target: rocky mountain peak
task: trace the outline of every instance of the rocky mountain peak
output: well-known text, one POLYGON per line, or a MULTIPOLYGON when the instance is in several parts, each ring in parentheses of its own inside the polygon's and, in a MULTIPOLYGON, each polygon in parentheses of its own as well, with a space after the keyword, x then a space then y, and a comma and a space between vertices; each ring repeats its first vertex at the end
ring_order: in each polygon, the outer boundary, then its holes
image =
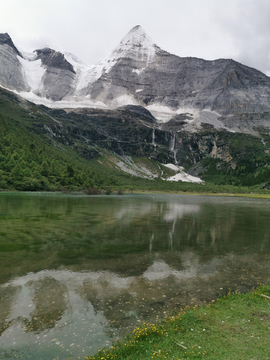
POLYGON ((111 54, 97 64, 92 71, 94 75, 91 77, 94 79, 98 79, 101 75, 109 72, 117 63, 123 59, 128 59, 137 62, 139 62, 141 67, 145 67, 148 64, 154 61, 155 56, 156 52, 160 49, 145 32, 139 24, 130 30, 127 34, 120 42, 118 46, 113 50, 111 54))
POLYGON ((119 44, 113 51, 110 57, 115 60, 122 58, 130 58, 134 60, 144 61, 148 62, 152 62, 155 56, 156 52, 159 48, 146 33, 143 28, 139 24, 130 30, 125 37, 121 40, 119 44))
POLYGON ((35 50, 36 56, 37 54, 37 59, 41 59, 43 65, 56 68, 63 70, 68 70, 72 72, 73 73, 75 73, 73 66, 68 62, 63 54, 59 52, 47 47, 47 48, 35 50))
POLYGON ((133 27, 121 41, 121 43, 120 41, 121 46, 153 46, 154 44, 152 40, 146 33, 143 28, 139 25, 133 27))
POLYGON ((11 47, 16 53, 18 55, 21 57, 23 56, 21 54, 15 46, 11 38, 8 33, 3 33, 1 34, 0 35, 0 45, 5 45, 5 44, 11 47))

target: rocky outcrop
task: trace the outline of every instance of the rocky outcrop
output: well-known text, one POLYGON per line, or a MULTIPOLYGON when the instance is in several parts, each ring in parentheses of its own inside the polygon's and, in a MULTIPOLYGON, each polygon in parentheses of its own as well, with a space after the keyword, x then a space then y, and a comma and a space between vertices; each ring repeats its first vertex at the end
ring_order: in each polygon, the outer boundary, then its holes
POLYGON ((35 92, 38 96, 43 97, 50 99, 54 101, 58 101, 70 93, 74 90, 74 82, 76 73, 72 65, 65 59, 64 55, 49 48, 44 49, 35 51, 36 55, 35 61, 41 60, 42 66, 46 68, 46 70, 43 76, 42 81, 39 87, 35 92))
POLYGON ((224 131, 216 131, 210 126, 204 126, 204 133, 192 133, 184 131, 173 131, 160 128, 159 125, 150 118, 148 113, 143 109, 132 106, 114 110, 81 109, 74 111, 53 110, 41 107, 49 116, 47 124, 40 124, 32 130, 41 134, 46 134, 53 140, 72 147, 83 157, 90 159, 100 155, 102 148, 121 156, 135 156, 140 157, 145 156, 163 163, 174 163, 181 166, 189 167, 199 162, 206 156, 221 159, 233 167, 235 160, 230 151, 228 141, 223 138, 224 131))
POLYGON ((256 135, 255 131, 263 132, 265 131, 269 132, 270 126, 270 113, 268 112, 259 112, 255 113, 245 113, 227 117, 223 116, 219 118, 222 123, 229 128, 235 131, 240 130, 245 133, 250 133, 254 135, 256 135), (252 132, 249 130, 253 129, 254 131, 252 132))
POLYGON ((43 76, 42 81, 39 87, 35 92, 35 94, 41 97, 55 101, 60 101, 62 98, 71 93, 74 88, 73 83, 74 85, 74 79, 75 77, 72 71, 66 70, 59 69, 59 68, 50 67, 46 69, 46 70, 43 76))
POLYGON ((22 57, 22 55, 15 46, 13 42, 8 33, 6 33, 2 34, 4 33, 0 34, 0 45, 7 45, 14 50, 15 53, 21 57, 22 57))
POLYGON ((3 86, 8 88, 12 90, 23 91, 28 91, 31 89, 27 83, 23 74, 23 69, 21 64, 17 57, 21 57, 21 55, 13 43, 9 35, 7 34, 0 34, 0 84, 3 86))
POLYGON ((35 50, 36 55, 37 55, 36 59, 41 59, 43 65, 50 68, 51 67, 62 70, 67 70, 75 74, 74 68, 73 67, 65 58, 63 54, 52 49, 48 48, 43 48, 45 49, 35 50))

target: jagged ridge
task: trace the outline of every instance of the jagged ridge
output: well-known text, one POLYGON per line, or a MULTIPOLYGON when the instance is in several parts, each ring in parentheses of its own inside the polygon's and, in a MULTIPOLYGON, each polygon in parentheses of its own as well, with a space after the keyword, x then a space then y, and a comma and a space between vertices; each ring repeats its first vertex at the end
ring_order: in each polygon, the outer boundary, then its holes
POLYGON ((168 53, 157 46, 138 24, 126 35, 108 57, 95 66, 85 65, 70 54, 63 54, 48 48, 36 50, 36 57, 31 59, 26 58, 18 64, 18 57, 22 56, 16 48, 8 34, 1 34, 0 39, 0 84, 14 90, 28 92, 22 96, 34 101, 43 101, 50 105, 49 100, 56 101, 66 100, 62 107, 67 105, 77 107, 81 104, 91 107, 96 105, 113 108, 125 105, 138 105, 150 108, 156 106, 158 112, 160 106, 166 107, 174 112, 171 117, 184 112, 188 109, 192 112, 205 109, 213 111, 223 115, 239 114, 251 112, 270 111, 270 78, 259 71, 248 67, 229 59, 222 59, 211 61, 190 57, 182 58, 168 53), (33 89, 31 80, 35 73, 30 71, 36 64, 41 68, 39 82, 33 89), (14 51, 8 52, 7 45, 14 51), (26 66, 30 61, 33 66, 26 66), (37 96, 34 98, 31 91, 37 96))

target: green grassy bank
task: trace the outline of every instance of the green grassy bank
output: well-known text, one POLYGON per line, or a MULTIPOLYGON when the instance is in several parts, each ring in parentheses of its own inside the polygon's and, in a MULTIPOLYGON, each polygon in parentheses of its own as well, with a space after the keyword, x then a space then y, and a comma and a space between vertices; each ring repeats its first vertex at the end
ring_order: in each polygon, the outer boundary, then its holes
POLYGON ((205 306, 181 309, 177 315, 169 317, 158 324, 144 324, 124 339, 106 350, 101 350, 94 356, 85 358, 89 360, 122 359, 138 360, 157 359, 224 359, 228 360, 243 359, 270 359, 270 285, 261 287, 245 294, 235 293, 224 296, 205 306))
MULTIPOLYGON (((137 194, 170 194, 191 195, 195 195, 214 196, 218 196, 239 197, 257 198, 266 199, 270 199, 270 195, 269 191, 264 193, 247 193, 249 192, 243 193, 232 193, 222 192, 218 193, 214 192, 194 192, 174 191, 157 191, 159 190, 154 191, 136 190, 137 191, 132 191, 132 193, 137 194)), ((128 190, 127 193, 129 193, 128 190)))

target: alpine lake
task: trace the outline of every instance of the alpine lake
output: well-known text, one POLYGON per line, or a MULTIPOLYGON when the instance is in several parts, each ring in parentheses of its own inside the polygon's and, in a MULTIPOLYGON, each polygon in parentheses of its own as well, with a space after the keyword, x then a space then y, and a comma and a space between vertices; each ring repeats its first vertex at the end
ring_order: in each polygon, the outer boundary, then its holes
POLYGON ((262 283, 270 283, 270 200, 240 197, 151 194, 142 195, 76 196, 62 194, 0 193, 0 359, 62 360, 84 358, 97 352, 100 347, 110 346, 114 340, 120 338, 143 322, 155 322, 179 312, 180 307, 199 305, 210 302, 231 290, 245 292, 262 283))

